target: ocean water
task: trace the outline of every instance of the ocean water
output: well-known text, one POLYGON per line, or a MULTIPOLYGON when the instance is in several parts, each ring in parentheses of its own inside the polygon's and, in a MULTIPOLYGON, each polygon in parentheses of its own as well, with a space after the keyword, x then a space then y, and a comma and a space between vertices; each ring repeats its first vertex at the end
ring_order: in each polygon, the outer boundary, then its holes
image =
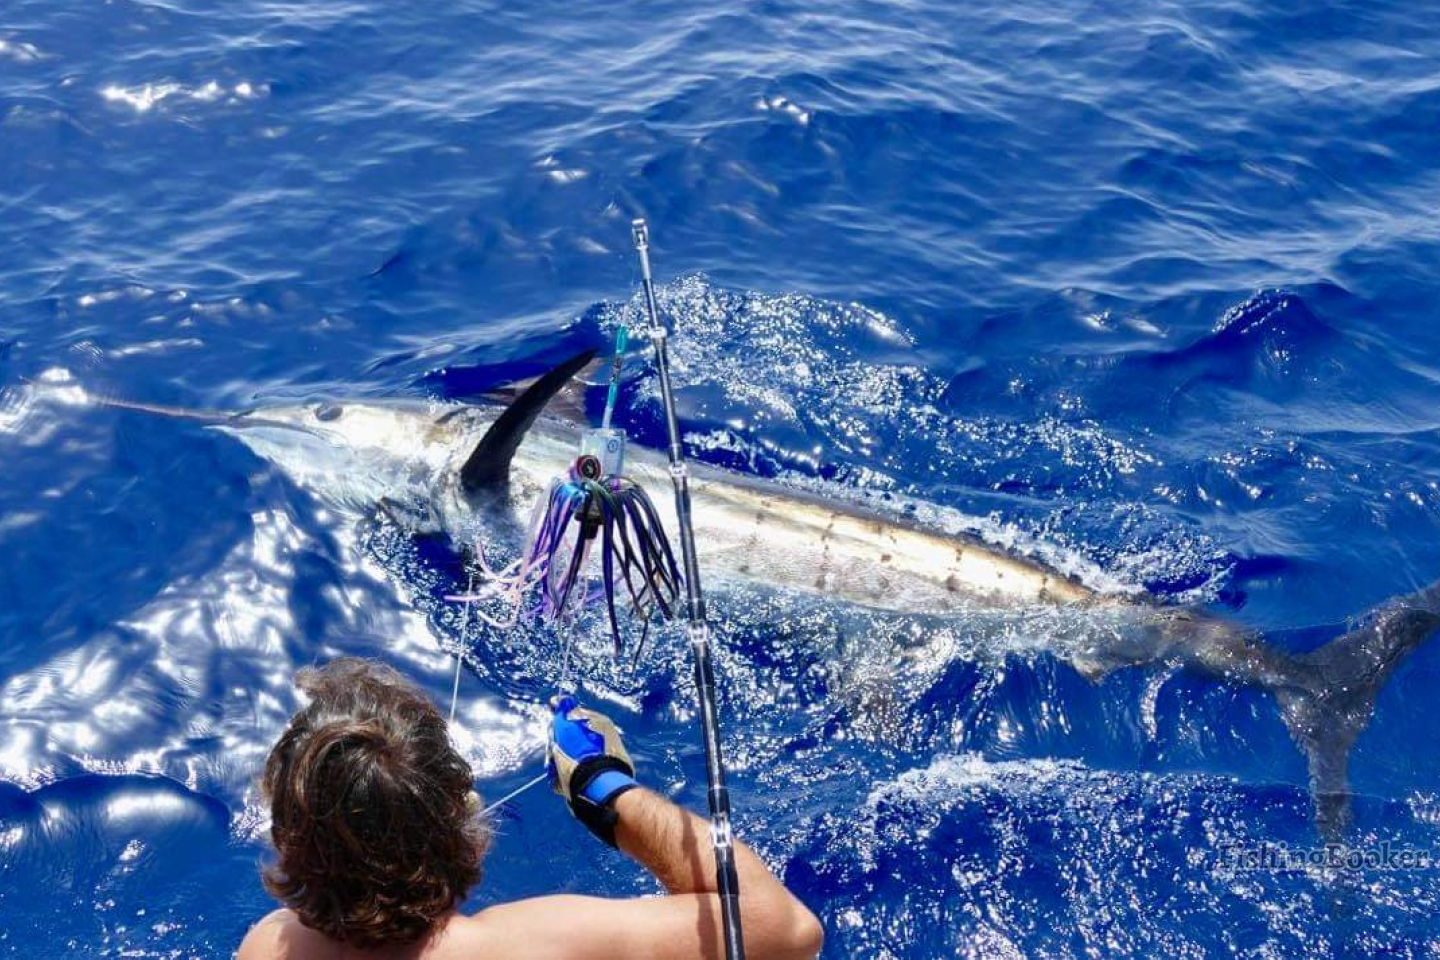
MULTIPOLYGON (((269 904, 258 880, 266 823, 253 780, 294 705, 293 670, 342 652, 386 658, 447 701, 454 651, 465 651, 457 736, 494 798, 534 775, 543 701, 556 680, 553 635, 468 629, 446 596, 464 585, 457 556, 362 511, 342 509, 204 424, 109 406, 105 400, 231 410, 303 400, 465 399, 593 344, 637 288, 628 221, 650 219, 690 453, 704 460, 835 491, 913 497, 1112 589, 1140 589, 1231 616, 1287 650, 1318 646, 1375 604, 1440 578, 1440 217, 1440 16, 1428 2, 977 3, 897 2, 380 3, 375 0, 5 0, 0 6, 0 890, 0 952, 23 957, 225 957, 269 904)), ((1054 654, 1080 619, 923 621, 736 589, 715 593, 723 715, 739 829, 825 921, 828 957, 1426 957, 1440 955, 1440 874, 1435 868, 1233 871, 1226 846, 1318 845, 1305 764, 1269 695, 1175 669, 1126 669, 1092 683, 1054 654)), ((1440 848, 1439 645, 1426 645, 1397 668, 1353 750, 1351 850, 1440 848)), ((704 781, 684 644, 667 632, 633 665, 586 646, 581 689, 624 724, 647 781, 699 807, 704 781)), ((583 838, 555 797, 535 789, 503 808, 486 879, 469 906, 560 890, 624 896, 654 889, 629 863, 583 838)), ((639 442, 659 441, 651 374, 637 368, 620 412, 639 442)))

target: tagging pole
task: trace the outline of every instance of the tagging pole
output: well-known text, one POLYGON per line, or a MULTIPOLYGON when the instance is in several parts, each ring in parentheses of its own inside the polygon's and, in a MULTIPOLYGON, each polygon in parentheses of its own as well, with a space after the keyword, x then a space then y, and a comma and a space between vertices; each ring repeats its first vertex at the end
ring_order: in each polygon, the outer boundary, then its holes
POLYGON ((632 236, 640 260, 645 303, 662 396, 668 439, 669 470, 673 483, 686 593, 686 634, 691 646, 707 768, 708 802, 727 960, 745 960, 739 904, 739 883, 736 869, 729 799, 720 743, 710 633, 701 586, 693 525, 688 469, 684 457, 670 374, 667 331, 660 318, 650 264, 648 227, 642 218, 632 221, 632 236))

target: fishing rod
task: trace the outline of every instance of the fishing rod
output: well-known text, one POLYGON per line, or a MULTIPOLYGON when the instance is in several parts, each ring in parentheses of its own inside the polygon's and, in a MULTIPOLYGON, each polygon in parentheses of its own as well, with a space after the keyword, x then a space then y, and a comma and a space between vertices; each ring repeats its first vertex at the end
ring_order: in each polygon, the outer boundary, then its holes
POLYGON ((687 637, 691 646, 707 768, 708 802, 727 960, 744 960, 744 949, 739 904, 739 883, 736 867, 730 808, 720 741, 710 632, 700 580, 689 488, 689 470, 684 457, 670 373, 667 330, 660 319, 649 257, 649 232, 644 218, 632 221, 632 237, 640 261, 645 305, 650 326, 648 334, 654 350, 668 437, 669 471, 672 479, 682 555, 687 637))
MULTIPOLYGON (((681 546, 681 564, 677 565, 658 513, 642 486, 624 474, 626 433, 612 424, 630 329, 623 321, 617 329, 610 382, 601 426, 582 432, 578 458, 540 495, 522 556, 501 570, 491 568, 478 541, 474 557, 485 586, 451 598, 471 604, 465 628, 476 618, 497 627, 512 626, 521 619, 550 621, 566 632, 563 676, 569 678, 574 627, 585 606, 601 599, 618 656, 623 637, 616 601, 628 599, 631 613, 641 626, 637 657, 654 614, 669 620, 679 612, 682 582, 687 636, 691 646, 707 769, 708 801, 726 960, 745 960, 730 805, 720 744, 710 632, 700 580, 687 467, 682 447, 669 363, 668 332, 659 315, 649 257, 649 232, 643 219, 632 222, 632 235, 641 265, 644 297, 665 414, 669 460, 681 546), (501 617, 491 616, 475 604, 496 599, 511 612, 501 617), (599 589, 590 589, 588 570, 600 567, 599 589)), ((486 809, 492 809, 543 780, 538 777, 486 809)))

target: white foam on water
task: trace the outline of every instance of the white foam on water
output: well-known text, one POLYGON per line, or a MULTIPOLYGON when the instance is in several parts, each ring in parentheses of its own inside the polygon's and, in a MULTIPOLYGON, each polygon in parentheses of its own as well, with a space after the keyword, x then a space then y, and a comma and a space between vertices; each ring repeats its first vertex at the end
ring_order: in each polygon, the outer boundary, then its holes
POLYGON ((254 99, 268 93, 268 86, 244 81, 229 85, 213 80, 197 86, 189 86, 175 82, 161 81, 128 86, 110 84, 100 90, 101 97, 107 102, 128 106, 138 113, 146 113, 168 100, 176 100, 203 103, 223 101, 233 103, 254 99))
POLYGON ((137 355, 166 353, 181 349, 204 347, 204 341, 197 338, 172 338, 147 341, 107 350, 106 355, 113 359, 121 359, 137 355))
POLYGON ((772 95, 758 98, 755 105, 758 110, 779 114, 801 126, 808 126, 811 121, 813 114, 782 95, 772 95))
POLYGON ((27 63, 38 61, 44 56, 39 49, 32 43, 10 39, 0 38, 0 59, 8 59, 14 62, 27 63))
POLYGON ((1057 787, 1090 777, 1110 777, 1091 770, 1078 761, 1037 758, 1018 760, 990 761, 975 753, 939 755, 925 768, 906 771, 892 781, 875 786, 867 797, 867 806, 872 810, 882 803, 895 800, 926 801, 938 796, 953 798, 957 791, 981 791, 998 790, 1007 794, 1049 792, 1057 787))
POLYGON ((584 179, 589 176, 589 171, 583 168, 562 166, 555 156, 551 155, 544 158, 537 165, 545 174, 552 181, 562 185, 568 185, 584 179))
POLYGON ((10 388, 0 389, 0 435, 20 435, 28 445, 42 445, 53 432, 57 421, 40 416, 46 404, 73 407, 88 406, 93 399, 66 368, 53 367, 44 371, 32 381, 10 388))
POLYGON ((145 300, 156 294, 153 289, 139 285, 125 285, 83 294, 76 298, 76 305, 82 309, 88 309, 98 305, 112 303, 127 297, 136 300, 145 300))

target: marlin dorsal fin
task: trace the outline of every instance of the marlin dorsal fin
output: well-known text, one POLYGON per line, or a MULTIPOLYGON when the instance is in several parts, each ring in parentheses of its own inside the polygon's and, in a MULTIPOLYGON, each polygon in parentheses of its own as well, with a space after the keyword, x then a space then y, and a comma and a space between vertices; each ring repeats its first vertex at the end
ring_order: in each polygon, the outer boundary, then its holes
POLYGON ((552 398, 581 370, 594 358, 596 350, 588 350, 568 360, 547 372, 530 385, 504 410, 487 431, 460 470, 461 487, 467 494, 507 484, 513 458, 528 430, 552 398))

